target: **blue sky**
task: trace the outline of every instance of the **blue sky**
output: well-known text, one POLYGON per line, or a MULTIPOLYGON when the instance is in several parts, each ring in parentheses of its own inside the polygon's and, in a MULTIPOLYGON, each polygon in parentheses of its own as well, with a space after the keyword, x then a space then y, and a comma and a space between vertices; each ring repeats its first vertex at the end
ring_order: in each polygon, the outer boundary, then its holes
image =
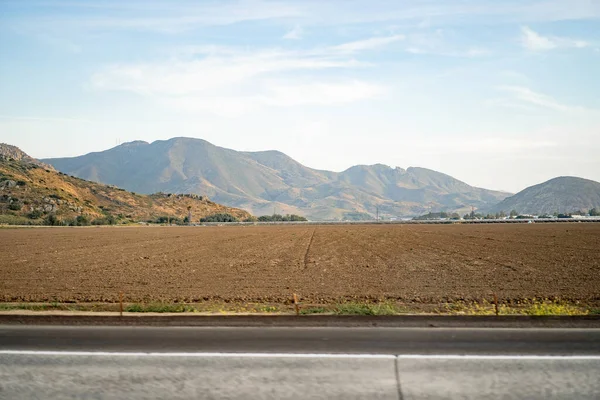
POLYGON ((394 167, 422 166, 438 170, 477 186, 516 191, 559 175, 575 175, 600 181, 600 1, 593 0, 467 0, 379 1, 375 0, 281 1, 71 1, 1 0, 0 5, 0 141, 16 144, 35 157, 73 156, 106 149, 120 142, 139 140, 153 141, 179 136, 197 137, 235 150, 281 150, 309 167, 340 171, 356 164, 384 163, 394 167))

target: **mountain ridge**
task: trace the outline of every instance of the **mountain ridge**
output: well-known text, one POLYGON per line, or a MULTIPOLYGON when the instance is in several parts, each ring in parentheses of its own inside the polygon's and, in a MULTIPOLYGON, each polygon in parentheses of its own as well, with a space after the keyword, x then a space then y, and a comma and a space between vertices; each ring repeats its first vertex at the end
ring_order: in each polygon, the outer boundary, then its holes
POLYGON ((0 160, 6 160, 4 161, 13 160, 28 164, 32 164, 50 170, 55 171, 54 167, 38 160, 30 156, 19 148, 15 146, 4 143, 0 143, 0 160))
POLYGON ((539 184, 531 186, 516 194, 505 199, 492 208, 490 212, 498 212, 502 211, 509 212, 513 210, 523 214, 545 214, 562 213, 567 214, 578 211, 588 211, 593 208, 600 209, 600 183, 592 180, 571 176, 560 176, 539 184))
POLYGON ((431 210, 461 211, 492 206, 511 194, 473 187, 448 175, 424 168, 412 167, 405 169, 382 164, 353 166, 341 172, 312 169, 303 165, 282 152, 275 150, 251 152, 234 150, 216 146, 205 140, 179 137, 150 143, 139 141, 126 143, 114 148, 77 157, 48 159, 43 160, 63 172, 83 178, 111 184, 141 193, 166 192, 186 192, 206 195, 220 203, 248 210, 255 215, 270 214, 274 211, 304 215, 317 220, 342 219, 349 213, 368 213, 394 217, 418 215, 431 210))
POLYGON ((88 181, 59 172, 29 156, 15 146, 0 145, 0 223, 21 224, 36 224, 45 223, 45 219, 51 216, 60 224, 72 223, 79 218, 84 218, 89 222, 110 220, 116 223, 127 223, 154 220, 161 218, 177 219, 181 221, 191 212, 193 222, 197 222, 202 217, 220 213, 228 213, 242 220, 250 218, 250 214, 245 211, 216 204, 204 196, 189 194, 174 195, 167 193, 159 193, 144 195, 129 192, 114 186, 88 181))

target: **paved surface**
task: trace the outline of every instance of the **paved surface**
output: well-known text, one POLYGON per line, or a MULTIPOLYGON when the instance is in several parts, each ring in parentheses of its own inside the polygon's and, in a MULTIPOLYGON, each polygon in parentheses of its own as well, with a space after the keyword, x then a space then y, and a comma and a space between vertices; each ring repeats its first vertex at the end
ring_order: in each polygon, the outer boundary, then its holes
POLYGON ((302 353, 383 354, 387 355, 408 354, 531 354, 535 355, 544 354, 564 355, 581 354, 600 354, 600 329, 503 329, 409 328, 405 329, 387 328, 166 328, 144 327, 38 327, 0 326, 0 350, 35 350, 153 352, 302 353))
POLYGON ((317 327, 362 328, 382 327, 393 328, 552 328, 572 328, 587 329, 600 328, 600 316, 593 315, 581 316, 533 316, 513 315, 491 316, 419 315, 370 316, 356 315, 310 315, 298 317, 291 315, 238 315, 203 315, 195 313, 177 313, 173 314, 163 313, 126 313, 121 317, 119 313, 58 311, 41 312, 37 311, 15 310, 11 311, 0 311, 0 325, 93 326, 119 326, 130 327, 134 326, 177 327, 236 327, 243 328, 254 327, 258 328, 273 327, 288 328, 293 327, 313 328, 317 327))
POLYGON ((178 398, 185 399, 460 399, 598 399, 600 394, 600 330, 530 329, 353 329, 331 328, 312 329, 294 328, 176 328, 28 327, 0 326, 0 398, 15 399, 111 398, 146 399, 178 398))

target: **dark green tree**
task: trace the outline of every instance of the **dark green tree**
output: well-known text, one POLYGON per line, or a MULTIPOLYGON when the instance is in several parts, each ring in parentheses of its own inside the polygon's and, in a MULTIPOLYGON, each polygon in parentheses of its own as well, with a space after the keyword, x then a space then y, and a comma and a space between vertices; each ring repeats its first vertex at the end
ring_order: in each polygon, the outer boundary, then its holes
POLYGON ((201 217, 200 222, 238 222, 240 221, 234 216, 230 214, 226 213, 219 213, 217 214, 210 215, 202 218, 201 217))

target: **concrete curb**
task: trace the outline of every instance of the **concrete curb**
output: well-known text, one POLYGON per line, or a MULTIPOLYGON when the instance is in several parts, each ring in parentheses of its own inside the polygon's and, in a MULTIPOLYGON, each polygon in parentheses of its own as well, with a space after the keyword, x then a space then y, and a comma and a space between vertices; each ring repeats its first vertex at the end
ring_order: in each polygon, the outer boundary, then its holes
POLYGON ((5 314, 0 316, 0 325, 44 325, 67 326, 149 326, 172 327, 333 327, 348 327, 367 328, 371 327, 424 328, 438 327, 443 328, 600 328, 600 316, 446 316, 418 315, 396 316, 334 316, 326 315, 304 316, 218 316, 176 315, 161 316, 140 314, 119 316, 115 315, 80 316, 72 315, 39 315, 5 314))

